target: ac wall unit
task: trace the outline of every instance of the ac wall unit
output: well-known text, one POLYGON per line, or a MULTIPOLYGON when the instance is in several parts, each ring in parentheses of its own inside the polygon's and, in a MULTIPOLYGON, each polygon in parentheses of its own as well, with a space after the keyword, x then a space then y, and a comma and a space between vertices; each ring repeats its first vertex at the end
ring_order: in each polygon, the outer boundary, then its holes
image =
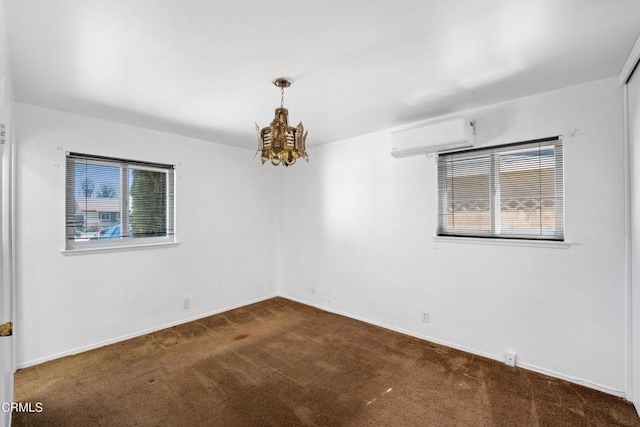
POLYGON ((473 122, 465 118, 459 118, 430 124, 425 126, 413 128, 396 132, 392 134, 392 142, 391 155, 397 158, 431 154, 439 152, 468 147, 472 147, 475 143, 475 135, 473 122))

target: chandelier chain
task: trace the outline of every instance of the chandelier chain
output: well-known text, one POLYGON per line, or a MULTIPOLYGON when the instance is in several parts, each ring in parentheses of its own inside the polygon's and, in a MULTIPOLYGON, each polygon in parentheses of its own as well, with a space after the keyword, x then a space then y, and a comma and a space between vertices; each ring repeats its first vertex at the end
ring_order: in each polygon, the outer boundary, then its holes
POLYGON ((281 87, 281 108, 284 108, 284 87, 281 87))

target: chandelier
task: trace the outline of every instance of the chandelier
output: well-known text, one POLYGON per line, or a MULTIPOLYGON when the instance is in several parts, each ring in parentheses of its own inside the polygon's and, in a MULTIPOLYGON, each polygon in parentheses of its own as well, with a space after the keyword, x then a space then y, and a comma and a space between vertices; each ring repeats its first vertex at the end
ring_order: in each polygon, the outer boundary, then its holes
POLYGON ((298 158, 302 156, 308 163, 308 156, 305 150, 305 142, 307 134, 301 121, 295 128, 288 125, 288 111, 284 106, 284 89, 291 85, 291 81, 286 78, 279 78, 272 82, 277 87, 281 88, 281 102, 280 107, 275 109, 275 117, 269 126, 261 129, 256 122, 256 131, 258 139, 258 151, 261 152, 261 160, 263 164, 269 160, 275 166, 279 165, 288 166, 295 164, 298 158))

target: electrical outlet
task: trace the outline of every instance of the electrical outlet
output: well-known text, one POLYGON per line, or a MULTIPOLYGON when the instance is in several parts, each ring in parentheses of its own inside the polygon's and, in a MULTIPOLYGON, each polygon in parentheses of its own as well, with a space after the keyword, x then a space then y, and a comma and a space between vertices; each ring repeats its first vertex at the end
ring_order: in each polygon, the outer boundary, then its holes
POLYGON ((183 310, 189 309, 190 307, 190 300, 189 298, 185 298, 183 302, 183 310))
POLYGON ((317 287, 313 286, 311 288, 311 293, 315 295, 316 293, 316 288, 317 287))
POLYGON ((429 323, 429 312, 425 310, 425 311, 422 312, 422 322, 427 323, 429 323))
POLYGON ((517 354, 513 351, 507 351, 505 355, 505 364, 509 366, 515 367, 516 365, 516 360, 517 354))

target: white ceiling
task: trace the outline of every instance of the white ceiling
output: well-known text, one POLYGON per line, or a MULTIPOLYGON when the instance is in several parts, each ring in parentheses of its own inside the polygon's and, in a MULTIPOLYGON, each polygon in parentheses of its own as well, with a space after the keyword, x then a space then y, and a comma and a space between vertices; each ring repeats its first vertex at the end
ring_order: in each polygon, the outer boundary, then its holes
POLYGON ((309 1, 299 0, 247 1, 187 0, 4 0, 16 97, 18 101, 247 148, 256 147, 255 122, 266 127, 280 101, 279 89, 270 84, 275 77, 288 76, 295 82, 284 94, 292 125, 301 120, 309 131, 308 145, 320 144, 445 114, 618 74, 640 32, 640 0, 337 0, 309 1))

